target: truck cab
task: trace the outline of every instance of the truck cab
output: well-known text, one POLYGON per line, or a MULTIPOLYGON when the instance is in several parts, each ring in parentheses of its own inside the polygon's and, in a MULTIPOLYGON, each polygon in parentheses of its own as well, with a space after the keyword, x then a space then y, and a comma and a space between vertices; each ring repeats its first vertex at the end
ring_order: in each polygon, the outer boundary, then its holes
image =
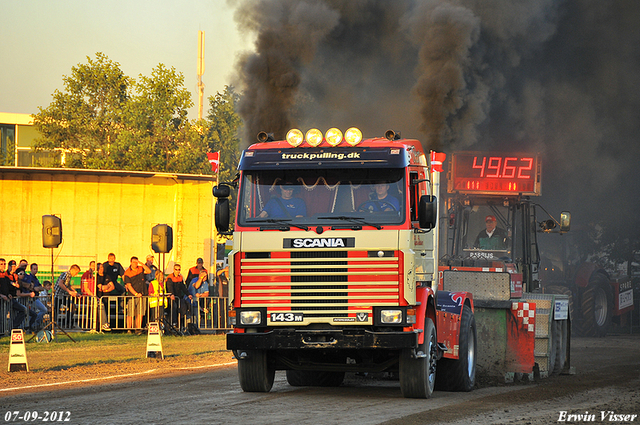
MULTIPOLYGON (((243 151, 239 165, 237 212, 233 237, 235 246, 229 257, 229 295, 231 307, 229 315, 234 330, 227 335, 227 347, 237 356, 240 385, 246 391, 270 391, 276 370, 285 370, 290 385, 340 385, 346 372, 398 372, 403 393, 407 397, 429 397, 434 389, 436 359, 447 349, 438 342, 436 313, 438 229, 436 195, 439 185, 439 173, 430 170, 427 158, 418 140, 404 139, 391 130, 383 137, 364 139, 359 129, 351 128, 344 133, 332 128, 324 134, 314 129, 304 134, 298 130, 289 131, 286 140, 274 141, 265 133, 259 135, 260 142, 243 151)), ((217 229, 225 230, 225 202, 230 192, 222 184, 213 191, 218 198, 217 229)))

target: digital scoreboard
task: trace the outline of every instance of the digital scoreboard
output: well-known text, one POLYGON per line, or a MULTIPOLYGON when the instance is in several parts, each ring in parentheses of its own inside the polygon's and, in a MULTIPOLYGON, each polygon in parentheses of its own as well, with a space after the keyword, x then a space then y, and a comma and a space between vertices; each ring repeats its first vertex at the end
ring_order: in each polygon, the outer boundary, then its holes
POLYGON ((523 154, 513 154, 470 152, 452 153, 450 163, 448 187, 449 192, 488 194, 522 195, 540 195, 540 162, 537 155, 523 154))

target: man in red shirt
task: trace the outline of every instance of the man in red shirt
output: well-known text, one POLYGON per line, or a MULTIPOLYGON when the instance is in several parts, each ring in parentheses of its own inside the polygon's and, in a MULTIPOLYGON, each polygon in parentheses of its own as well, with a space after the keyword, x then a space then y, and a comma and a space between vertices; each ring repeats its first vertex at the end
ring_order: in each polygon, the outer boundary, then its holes
POLYGON ((90 261, 90 266, 88 270, 82 274, 81 279, 81 291, 83 295, 91 296, 95 296, 96 293, 95 288, 95 281, 94 272, 96 268, 96 261, 90 261))
POLYGON ((130 266, 124 273, 124 281, 128 294, 131 298, 128 300, 126 317, 127 321, 127 328, 132 329, 135 321, 135 328, 139 333, 142 328, 142 321, 146 311, 146 299, 142 297, 148 295, 148 287, 145 280, 145 273, 151 272, 148 266, 144 263, 139 262, 137 257, 132 256, 130 266))

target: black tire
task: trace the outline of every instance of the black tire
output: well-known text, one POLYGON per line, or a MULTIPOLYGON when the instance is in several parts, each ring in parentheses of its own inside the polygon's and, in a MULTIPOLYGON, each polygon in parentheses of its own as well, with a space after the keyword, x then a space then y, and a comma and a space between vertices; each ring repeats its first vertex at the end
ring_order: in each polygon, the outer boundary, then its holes
POLYGON ((596 273, 591 279, 587 287, 582 294, 581 311, 582 315, 581 332, 582 336, 595 337, 604 337, 608 331, 611 323, 613 308, 613 291, 606 276, 600 273, 596 273))
POLYGON ((437 375, 436 388, 448 391, 457 391, 466 392, 470 391, 474 388, 476 380, 476 370, 477 336, 475 318, 469 306, 465 305, 463 308, 460 326, 459 347, 460 359, 451 359, 443 358, 438 361, 438 371, 437 375))
POLYGON ((275 374, 275 369, 268 360, 267 352, 263 350, 246 350, 247 357, 238 361, 238 372, 240 384, 243 391, 248 392, 269 392, 273 385, 275 374))
POLYGON ((435 327, 433 322, 430 318, 426 318, 425 323, 424 342, 415 351, 425 353, 425 356, 420 358, 412 358, 412 349, 403 349, 400 355, 399 362, 399 373, 400 385, 403 396, 407 398, 430 398, 435 387, 436 371, 437 339, 435 327))
POLYGON ((286 376, 288 383, 292 386, 306 386, 329 387, 336 387, 341 385, 344 379, 345 372, 310 371, 288 370, 286 372, 286 376))
POLYGON ((559 374, 564 369, 567 357, 567 349, 568 327, 567 320, 554 320, 555 333, 556 339, 555 341, 556 347, 554 366, 550 371, 554 374, 559 374))

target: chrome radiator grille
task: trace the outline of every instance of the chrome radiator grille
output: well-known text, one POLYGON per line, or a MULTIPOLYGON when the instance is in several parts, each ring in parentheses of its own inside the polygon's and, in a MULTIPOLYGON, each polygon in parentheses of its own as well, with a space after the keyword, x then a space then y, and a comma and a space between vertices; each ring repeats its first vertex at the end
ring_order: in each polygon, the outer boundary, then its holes
MULTIPOLYGON (((256 307, 267 308, 267 312, 291 312, 302 313, 306 322, 326 322, 328 318, 354 318, 359 314, 368 313, 367 317, 371 317, 372 307, 380 305, 399 305, 399 283, 401 275, 398 251, 385 251, 382 256, 366 251, 295 251, 293 252, 244 252, 240 267, 240 290, 242 307, 256 307)), ((349 322, 347 319, 338 321, 349 322)))

